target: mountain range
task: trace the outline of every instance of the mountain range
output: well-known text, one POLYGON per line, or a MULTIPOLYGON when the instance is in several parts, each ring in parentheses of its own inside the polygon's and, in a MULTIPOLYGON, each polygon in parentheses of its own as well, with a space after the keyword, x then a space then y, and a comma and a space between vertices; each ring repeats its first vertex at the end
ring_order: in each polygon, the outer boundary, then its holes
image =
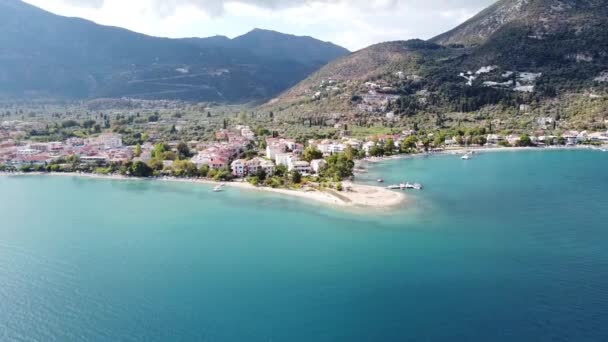
MULTIPOLYGON (((390 114, 399 117, 428 113, 433 117, 452 112, 477 112, 486 109, 517 114, 520 108, 527 110, 537 108, 539 112, 555 110, 550 104, 564 104, 563 98, 582 94, 601 99, 606 97, 608 85, 608 0, 500 0, 456 28, 427 41, 420 40, 400 41, 377 44, 331 62, 267 105, 280 112, 286 112, 290 118, 295 111, 304 116, 339 112, 354 117, 390 114)), ((593 108, 599 116, 606 115, 608 108, 593 108)), ((581 108, 569 108, 574 112, 581 108)))
POLYGON ((0 0, 0 98, 81 99, 111 97, 129 97, 149 99, 173 99, 197 101, 238 102, 257 101, 274 96, 293 85, 333 59, 347 55, 349 51, 336 45, 311 38, 294 36, 266 30, 256 29, 242 36, 232 39, 220 36, 207 38, 173 39, 153 37, 118 28, 99 25, 83 19, 58 16, 17 0, 0 0))

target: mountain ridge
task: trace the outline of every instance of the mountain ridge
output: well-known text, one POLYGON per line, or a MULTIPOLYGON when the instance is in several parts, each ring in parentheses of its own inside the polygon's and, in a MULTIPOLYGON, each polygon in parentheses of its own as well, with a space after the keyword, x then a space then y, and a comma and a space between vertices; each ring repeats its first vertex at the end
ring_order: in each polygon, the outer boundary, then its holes
POLYGON ((318 47, 316 58, 305 57, 296 59, 291 55, 278 53, 272 56, 260 54, 244 45, 248 39, 242 39, 230 44, 225 43, 235 41, 220 37, 179 39, 154 37, 116 27, 99 25, 88 20, 59 16, 18 0, 0 0, 0 28, 4 34, 0 38, 0 96, 23 98, 56 98, 75 99, 109 97, 130 97, 150 99, 174 99, 194 101, 214 101, 231 103, 253 101, 271 97, 290 87, 335 57, 347 54, 347 50, 324 42, 277 33, 273 36, 275 45, 290 45, 283 42, 294 40, 318 47))

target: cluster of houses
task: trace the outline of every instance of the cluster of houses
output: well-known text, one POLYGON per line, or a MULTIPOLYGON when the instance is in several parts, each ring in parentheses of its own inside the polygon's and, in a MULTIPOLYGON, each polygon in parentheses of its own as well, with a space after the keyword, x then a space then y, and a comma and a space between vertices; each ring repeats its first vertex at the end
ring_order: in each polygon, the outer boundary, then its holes
MULTIPOLYGON (((559 136, 553 135, 547 135, 539 134, 530 136, 530 139, 533 144, 538 146, 557 145, 560 139, 563 139, 564 144, 568 146, 572 146, 580 144, 591 143, 608 144, 608 132, 595 132, 591 133, 587 131, 577 131, 571 130, 565 132, 559 136)), ((521 139, 521 135, 513 134, 504 136, 497 134, 488 134, 486 137, 486 146, 498 146, 502 142, 506 142, 512 146, 517 146, 521 139)), ((452 137, 450 138, 446 138, 445 143, 446 146, 455 146, 459 145, 456 137, 452 137)), ((463 137, 466 143, 467 137, 463 137)))
POLYGON ((230 162, 239 156, 255 138, 255 133, 247 126, 237 126, 232 130, 222 129, 216 133, 216 141, 209 143, 197 143, 195 149, 199 152, 190 160, 200 168, 206 165, 213 169, 220 169, 229 168, 230 162))
MULTIPOLYGON (((305 175, 319 173, 326 164, 325 159, 319 158, 309 162, 304 158, 305 146, 293 139, 274 137, 266 139, 266 148, 263 152, 264 156, 247 159, 242 158, 245 151, 251 150, 257 135, 248 126, 237 126, 231 129, 222 129, 216 133, 214 142, 206 142, 192 141, 188 143, 191 151, 196 151, 190 161, 200 168, 204 166, 214 169, 230 169, 234 176, 241 177, 259 174, 263 171, 266 175, 273 175, 279 165, 290 171, 295 170, 305 175)), ((152 159, 153 143, 148 142, 141 146, 141 154, 135 157, 135 148, 131 146, 124 146, 121 135, 113 133, 105 133, 89 139, 71 138, 61 142, 24 142, 19 140, 25 130, 31 130, 36 123, 0 122, 0 164, 18 167, 25 165, 44 165, 69 156, 78 156, 83 163, 101 164, 113 162, 122 163, 132 160, 147 162, 152 159)), ((316 148, 325 157, 343 152, 349 148, 369 154, 376 145, 386 146, 389 141, 393 142, 396 148, 400 147, 407 138, 416 133, 410 129, 397 134, 373 136, 363 140, 345 137, 339 140, 310 140, 307 145, 316 148)), ((567 131, 559 136, 537 134, 530 137, 532 143, 540 146, 559 144, 574 145, 591 142, 595 143, 608 144, 608 132, 567 131)), ((489 133, 486 137, 486 144, 490 146, 500 145, 503 141, 516 146, 522 137, 516 134, 504 136, 489 133)), ((445 140, 445 146, 456 146, 464 140, 466 144, 469 137, 452 137, 445 140)), ((178 142, 170 142, 169 147, 177 148, 178 142)), ((173 162, 168 160, 162 163, 169 167, 173 162)), ((418 142, 418 147, 422 148, 422 142, 418 142)))
POLYGON ((48 142, 44 143, 32 142, 19 142, 11 138, 0 140, 0 163, 17 167, 24 165, 44 165, 59 159, 74 155, 79 157, 81 161, 85 163, 112 162, 125 162, 133 158, 133 150, 123 145, 121 135, 109 133, 90 139, 71 138, 61 142, 48 142))

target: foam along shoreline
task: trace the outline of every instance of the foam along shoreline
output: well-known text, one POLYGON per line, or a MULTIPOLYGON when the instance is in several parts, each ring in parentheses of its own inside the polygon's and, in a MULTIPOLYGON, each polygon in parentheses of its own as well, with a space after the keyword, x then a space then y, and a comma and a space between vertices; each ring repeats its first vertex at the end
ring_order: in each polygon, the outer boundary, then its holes
MULTIPOLYGON (((370 208, 379 209, 396 207, 406 201, 406 195, 402 193, 389 190, 381 187, 365 185, 348 182, 343 182, 343 187, 348 190, 340 192, 331 189, 317 190, 304 190, 278 189, 267 187, 257 187, 243 181, 222 183, 227 187, 242 189, 252 191, 260 191, 299 198, 325 204, 348 208, 370 208)), ((206 179, 172 178, 168 177, 162 178, 139 178, 116 175, 102 175, 82 173, 42 173, 38 172, 26 173, 4 173, 0 172, 0 176, 48 176, 77 177, 106 180, 143 181, 173 182, 184 183, 193 183, 211 185, 217 185, 221 183, 206 179)))

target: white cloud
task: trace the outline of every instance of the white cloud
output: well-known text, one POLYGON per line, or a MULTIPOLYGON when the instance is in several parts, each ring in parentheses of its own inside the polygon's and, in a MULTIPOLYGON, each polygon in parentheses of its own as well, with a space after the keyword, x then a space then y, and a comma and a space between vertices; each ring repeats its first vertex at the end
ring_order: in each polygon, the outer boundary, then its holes
POLYGON ((307 35, 334 42, 354 50, 382 41, 432 37, 455 26, 495 0, 280 0, 76 0, 25 0, 30 3, 58 14, 83 17, 103 24, 123 27, 147 34, 172 37, 226 35, 231 37, 242 34, 256 27, 301 35, 307 35))

